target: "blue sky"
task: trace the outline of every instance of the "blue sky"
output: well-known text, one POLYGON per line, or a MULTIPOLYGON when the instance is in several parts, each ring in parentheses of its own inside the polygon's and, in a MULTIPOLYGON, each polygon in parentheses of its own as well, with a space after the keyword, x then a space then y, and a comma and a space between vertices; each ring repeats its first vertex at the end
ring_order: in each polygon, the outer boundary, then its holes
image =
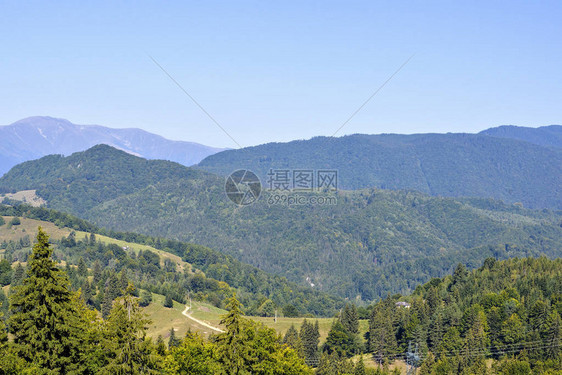
POLYGON ((0 124, 8 124, 26 116, 43 115, 66 118, 77 124, 97 124, 113 127, 138 127, 167 137, 224 147, 237 146, 163 74, 147 55, 151 55, 243 146, 332 134, 412 53, 416 55, 337 135, 360 133, 473 132, 503 124, 537 126, 562 123, 562 22, 561 2, 531 1, 481 1, 457 2, 353 1, 121 2, 39 2, 1 1, 0 6, 0 124))

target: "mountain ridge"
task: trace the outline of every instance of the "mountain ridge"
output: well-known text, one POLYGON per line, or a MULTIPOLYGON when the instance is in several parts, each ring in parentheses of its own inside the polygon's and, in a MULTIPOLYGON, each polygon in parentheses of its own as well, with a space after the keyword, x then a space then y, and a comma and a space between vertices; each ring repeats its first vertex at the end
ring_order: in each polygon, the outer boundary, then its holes
MULTIPOLYGON (((500 259, 517 256, 562 256, 562 212, 532 210, 488 199, 448 198, 432 197, 415 191, 368 189, 331 193, 338 199, 335 206, 309 205, 299 206, 269 205, 267 190, 255 204, 239 208, 225 196, 225 178, 170 162, 145 160, 107 146, 97 146, 91 150, 64 158, 50 156, 21 164, 0 179, 0 189, 37 189, 37 194, 46 200, 49 207, 77 214, 101 227, 197 243, 218 250, 239 260, 303 285, 314 283, 319 289, 344 297, 372 300, 389 292, 405 292, 412 289, 419 283, 447 273, 461 260, 471 267, 479 266, 485 257, 492 256, 500 259)), ((225 270, 216 269, 216 278, 220 279, 225 270)))
POLYGON ((516 139, 492 136, 484 134, 454 133, 442 133, 409 135, 395 134, 366 135, 356 134, 337 138, 321 137, 284 143, 271 143, 239 150, 228 150, 210 156, 202 160, 196 167, 219 175, 227 175, 238 168, 250 169, 263 180, 267 179, 267 173, 272 169, 338 169, 339 188, 353 190, 373 187, 383 189, 410 189, 437 196, 464 197, 482 197, 500 199, 509 203, 520 202, 531 208, 543 208, 562 209, 562 189, 552 188, 562 185, 562 148, 548 147, 516 139))
POLYGON ((9 125, 0 126, 0 175, 4 174, 13 166, 25 161, 34 159, 51 154, 58 154, 69 155, 75 152, 83 151, 97 144, 106 144, 137 156, 141 156, 150 159, 163 159, 177 162, 187 166, 195 164, 210 154, 224 150, 199 144, 194 142, 178 141, 173 141, 138 128, 124 128, 120 129, 110 128, 99 125, 80 125, 74 124, 68 120, 45 116, 34 116, 17 121, 9 125))

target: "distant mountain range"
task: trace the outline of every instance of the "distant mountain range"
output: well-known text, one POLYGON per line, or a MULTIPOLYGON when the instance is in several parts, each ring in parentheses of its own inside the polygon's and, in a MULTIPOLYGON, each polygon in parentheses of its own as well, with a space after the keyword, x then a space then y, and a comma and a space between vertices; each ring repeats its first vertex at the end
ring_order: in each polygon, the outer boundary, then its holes
POLYGON ((0 126, 0 176, 7 172, 13 166, 24 161, 35 159, 51 154, 58 154, 69 155, 74 152, 83 151, 97 144, 106 144, 135 155, 150 159, 160 159, 174 161, 187 166, 195 164, 211 154, 224 150, 190 142, 178 141, 172 141, 140 129, 116 129, 95 125, 76 125, 67 120, 48 117, 29 117, 6 126, 0 126))
POLYGON ((553 125, 536 128, 524 127, 509 125, 505 125, 488 129, 478 133, 501 138, 507 138, 519 140, 543 146, 549 147, 562 148, 562 125, 553 125))
POLYGON ((250 169, 266 182, 269 170, 308 169, 338 169, 338 187, 347 190, 367 188, 398 189, 414 190, 436 196, 461 197, 482 197, 499 199, 509 203, 519 202, 530 208, 562 209, 562 126, 552 126, 533 128, 503 126, 475 134, 458 133, 401 135, 397 134, 363 135, 358 134, 336 138, 328 137, 317 137, 307 140, 284 143, 270 143, 254 147, 226 151, 209 156, 199 163, 197 168, 221 175, 226 175, 237 169, 250 169))
MULTIPOLYGON (((188 241, 210 247, 269 272, 284 276, 289 280, 344 297, 357 297, 369 300, 395 292, 405 293, 431 278, 449 273, 459 261, 476 268, 487 257, 506 258, 545 255, 553 258, 562 256, 562 212, 532 210, 487 199, 460 199, 433 197, 418 192, 369 189, 331 193, 308 193, 337 198, 336 205, 269 205, 271 194, 264 190, 259 200, 250 206, 240 207, 229 200, 225 193, 225 179, 207 172, 164 161, 146 160, 105 145, 100 145, 67 157, 48 156, 18 165, 0 179, 0 193, 33 189, 52 208, 76 214, 101 226, 115 230, 141 233, 188 241)), ((213 266, 206 269, 206 276, 230 282, 227 268, 213 266)))

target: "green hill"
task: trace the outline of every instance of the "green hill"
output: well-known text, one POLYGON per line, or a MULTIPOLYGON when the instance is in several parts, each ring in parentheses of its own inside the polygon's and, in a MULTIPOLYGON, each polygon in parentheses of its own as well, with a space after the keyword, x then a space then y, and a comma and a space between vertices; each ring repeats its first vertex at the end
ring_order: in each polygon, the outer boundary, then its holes
MULTIPOLYGON (((107 232, 72 216, 44 208, 37 208, 21 205, 15 207, 0 205, 0 225, 0 259, 8 260, 8 264, 27 261, 33 237, 40 225, 50 235, 55 247, 55 257, 64 264, 77 267, 82 262, 91 270, 98 266, 104 273, 94 284, 103 290, 104 284, 112 275, 125 272, 137 287, 159 294, 171 295, 176 302, 185 303, 189 291, 194 299, 222 307, 225 298, 235 291, 244 305, 244 310, 248 315, 274 316, 277 309, 280 316, 287 306, 292 306, 297 315, 308 314, 319 316, 332 316, 343 303, 342 299, 289 282, 284 278, 268 274, 225 255, 199 245, 144 236, 132 233, 107 232), (19 224, 11 224, 14 217, 18 218, 19 224), (220 274, 215 270, 223 270, 220 274)), ((66 268, 75 289, 83 287, 84 275, 66 268)), ((0 271, 0 284, 10 284, 11 275, 5 275, 0 271)), ((103 294, 92 298, 91 305, 99 309, 103 294)))
POLYGON ((526 207, 562 209, 562 189, 553 188, 562 186, 562 149, 546 147, 518 140, 478 134, 431 134, 399 135, 395 134, 362 135, 357 134, 338 138, 318 137, 309 140, 284 143, 272 143, 236 150, 230 150, 209 156, 199 164, 198 168, 222 175, 227 175, 236 169, 249 169, 258 174, 263 181, 267 181, 267 174, 270 169, 338 169, 338 181, 340 189, 356 189, 371 188, 416 190, 434 196, 495 198, 509 203, 522 202, 526 207))
MULTIPOLYGON (((517 256, 540 256, 558 257, 562 255, 562 213, 544 210, 536 211, 487 199, 459 199, 432 197, 417 192, 380 190, 341 191, 334 195, 338 203, 332 206, 310 205, 298 206, 268 205, 267 192, 253 205, 238 208, 224 195, 224 179, 201 171, 193 171, 173 163, 147 161, 105 146, 66 158, 44 158, 20 165, 0 180, 0 189, 37 189, 37 194, 47 201, 48 206, 78 214, 100 226, 118 231, 131 231, 201 244, 294 282, 346 297, 372 300, 393 291, 405 293, 431 278, 449 273, 455 264, 462 261, 470 267, 478 267, 485 258, 491 256, 501 259, 517 256), (131 174, 130 170, 144 163, 150 171, 152 163, 158 163, 162 175, 131 174), (108 194, 100 195, 95 188, 99 177, 108 188, 108 194), (98 203, 89 209, 81 201, 98 203), (122 179, 129 179, 126 188, 120 186, 122 179), (77 160, 83 160, 81 168, 75 168, 77 160), (87 158, 94 158, 96 163, 86 163, 87 158), (92 168, 100 174, 88 171, 92 168)), ((203 268, 208 276, 229 282, 233 271, 222 266, 209 264, 209 254, 190 262, 203 268)))
POLYGON ((547 147, 562 148, 562 125, 556 125, 544 126, 535 128, 507 125, 501 126, 488 129, 478 133, 496 137, 515 139, 547 147))
POLYGON ((500 261, 490 258, 477 270, 469 271, 459 265, 452 274, 440 279, 436 278, 418 287, 412 295, 388 297, 372 307, 367 346, 374 358, 404 358, 409 346, 413 348, 417 346, 423 373, 431 374, 452 373, 450 369, 459 369, 458 373, 483 374, 492 363, 496 374, 552 374, 560 372, 560 356, 562 352, 562 259, 529 258, 500 261), (397 301, 408 302, 405 309, 397 301))

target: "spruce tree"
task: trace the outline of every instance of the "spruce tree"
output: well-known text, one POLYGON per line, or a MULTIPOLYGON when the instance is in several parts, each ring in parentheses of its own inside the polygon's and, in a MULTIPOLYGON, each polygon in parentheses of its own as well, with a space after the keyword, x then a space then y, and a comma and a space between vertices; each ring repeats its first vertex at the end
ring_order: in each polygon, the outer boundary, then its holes
POLYGON ((164 356, 166 353, 166 346, 162 337, 162 335, 159 335, 156 342, 156 350, 159 355, 164 356))
POLYGON ((69 291, 67 276, 58 268, 52 258, 53 251, 49 243, 47 234, 39 227, 37 238, 37 242, 33 247, 33 252, 29 259, 27 275, 11 298, 9 326, 13 334, 17 352, 21 358, 30 363, 36 364, 40 368, 58 373, 67 373, 71 371, 77 371, 81 366, 84 359, 81 352, 85 347, 85 336, 88 326, 86 309, 79 301, 79 297, 69 291))
POLYGON ((8 341, 8 337, 5 324, 4 322, 4 318, 2 313, 0 313, 0 352, 6 345, 8 341))
POLYGON ((219 362, 228 370, 230 374, 241 374, 246 373, 250 355, 248 345, 245 344, 246 336, 247 323, 242 317, 242 312, 240 308, 240 304, 234 294, 229 300, 227 306, 228 313, 222 318, 220 324, 225 326, 227 331, 217 336, 217 357, 219 362))
POLYGON ((115 272, 111 272, 109 277, 106 282, 107 291, 108 291, 110 296, 112 300, 114 300, 122 295, 123 293, 124 288, 122 288, 121 284, 117 275, 115 272))
POLYGON ((111 292, 110 294, 109 286, 107 286, 103 294, 103 298, 101 307, 102 317, 106 320, 109 316, 112 308, 113 300, 111 297, 111 292))
POLYGON ((346 331, 352 334, 357 334, 359 325, 359 319, 356 307, 354 304, 346 304, 344 309, 341 315, 340 320, 346 331))
POLYGON ((11 286, 12 288, 21 285, 22 282, 25 277, 25 270, 21 263, 19 261, 12 275, 11 286))
POLYGON ((310 366, 316 366, 319 358, 318 346, 319 342, 318 320, 314 326, 311 322, 310 324, 305 318, 301 327, 299 335, 303 346, 303 350, 306 363, 310 366))
POLYGON ((96 260, 93 267, 93 278, 94 284, 98 284, 101 281, 102 277, 102 270, 100 262, 97 260, 96 260))
POLYGON ((354 373, 354 375, 366 375, 366 370, 365 365, 363 359, 363 355, 361 355, 359 359, 359 360, 355 366, 354 373))
POLYGON ((283 343, 292 348, 298 353, 300 357, 304 357, 303 347, 302 342, 299 336, 299 334, 294 325, 291 325, 291 326, 287 331, 283 339, 283 343))
POLYGON ((168 348, 171 348, 179 346, 181 344, 181 340, 175 336, 175 329, 172 327, 170 330, 170 336, 168 342, 168 348))
POLYGON ((173 300, 170 294, 167 294, 165 298, 165 300, 163 306, 167 308, 172 308, 173 306, 173 300))
POLYGON ((81 257, 80 257, 78 265, 78 275, 81 277, 87 277, 88 275, 88 270, 85 263, 83 258, 81 257))
POLYGON ((124 291, 127 287, 129 283, 127 276, 127 273, 125 268, 123 268, 120 272, 119 276, 119 280, 120 290, 124 291))
POLYGON ((146 330, 150 321, 146 317, 142 310, 138 305, 136 298, 131 295, 132 291, 132 285, 130 285, 124 296, 117 299, 113 305, 111 312, 105 324, 104 337, 104 343, 105 347, 108 351, 108 356, 107 363, 104 367, 102 372, 110 374, 145 374, 156 373, 159 367, 156 356, 156 350, 151 340, 146 338, 146 330))

